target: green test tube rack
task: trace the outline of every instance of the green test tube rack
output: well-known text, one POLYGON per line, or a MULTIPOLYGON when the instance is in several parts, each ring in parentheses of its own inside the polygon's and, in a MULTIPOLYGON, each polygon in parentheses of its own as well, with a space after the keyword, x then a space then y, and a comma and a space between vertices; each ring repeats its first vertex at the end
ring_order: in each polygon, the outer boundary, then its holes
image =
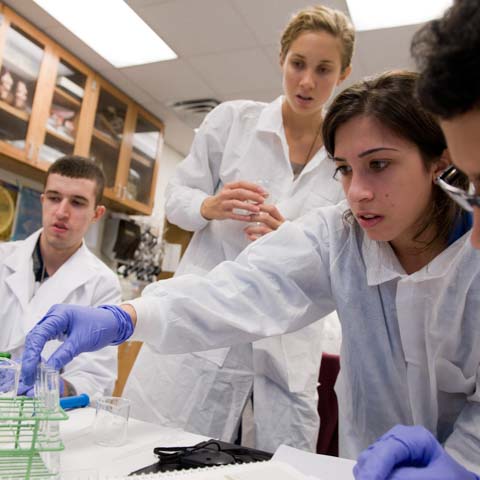
POLYGON ((58 429, 49 428, 52 423, 66 420, 69 416, 60 408, 54 411, 48 410, 39 400, 25 397, 0 398, 0 479, 14 480, 18 479, 27 480, 33 479, 38 480, 59 478, 59 472, 49 468, 47 459, 49 454, 62 451, 64 447, 58 434, 58 429))

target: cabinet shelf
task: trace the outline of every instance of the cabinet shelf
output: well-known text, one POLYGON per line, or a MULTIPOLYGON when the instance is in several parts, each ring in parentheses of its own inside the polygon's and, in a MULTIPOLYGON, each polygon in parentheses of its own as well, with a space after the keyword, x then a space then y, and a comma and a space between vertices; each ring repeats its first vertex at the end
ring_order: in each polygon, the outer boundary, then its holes
POLYGON ((140 154, 134 151, 133 150, 131 156, 134 161, 146 167, 150 168, 153 166, 154 160, 140 154))
POLYGON ((26 122, 28 122, 30 117, 29 113, 14 107, 5 102, 1 100, 0 101, 0 109, 1 109, 16 117, 17 118, 26 122))
POLYGON ((69 94, 57 86, 54 91, 55 91, 56 96, 57 95, 63 100, 72 105, 77 107, 81 107, 81 102, 73 96, 69 94))
POLYGON ((148 214, 152 212, 160 152, 164 127, 163 123, 69 52, 12 10, 0 0, 0 48, 0 70, 3 79, 4 71, 10 73, 12 85, 26 84, 19 91, 27 90, 27 103, 26 108, 11 95, 0 100, 0 164, 16 174, 42 181, 52 161, 63 155, 77 155, 90 158, 98 164, 105 174, 105 195, 112 209, 133 214, 148 214))
POLYGON ((112 147, 113 148, 118 149, 120 146, 120 142, 114 139, 100 130, 94 127, 93 132, 93 136, 104 143, 112 147))
POLYGON ((61 141, 70 145, 74 145, 75 144, 75 140, 74 139, 60 133, 56 131, 50 127, 47 127, 47 133, 56 139, 60 140, 61 141))

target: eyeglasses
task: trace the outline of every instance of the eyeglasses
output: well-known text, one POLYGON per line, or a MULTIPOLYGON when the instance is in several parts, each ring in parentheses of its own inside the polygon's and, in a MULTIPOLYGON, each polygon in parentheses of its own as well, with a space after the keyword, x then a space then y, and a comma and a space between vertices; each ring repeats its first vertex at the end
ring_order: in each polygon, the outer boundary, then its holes
POLYGON ((470 193, 458 187, 452 185, 452 183, 460 177, 461 172, 453 166, 451 166, 446 169, 435 179, 435 183, 451 198, 464 209, 468 211, 473 211, 473 207, 480 207, 480 195, 470 193))

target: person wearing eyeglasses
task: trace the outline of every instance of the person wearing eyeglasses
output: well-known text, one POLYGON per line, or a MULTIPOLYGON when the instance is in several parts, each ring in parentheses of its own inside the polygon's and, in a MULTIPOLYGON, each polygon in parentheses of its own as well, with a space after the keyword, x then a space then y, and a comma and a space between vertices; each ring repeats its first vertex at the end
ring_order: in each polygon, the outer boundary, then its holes
MULTIPOLYGON (((434 182, 450 163, 443 134, 435 118, 421 107, 414 94, 417 75, 409 72, 391 72, 347 88, 334 101, 325 118, 322 132, 327 151, 332 158, 347 201, 334 206, 319 208, 297 220, 284 222, 276 231, 253 242, 233 261, 223 262, 202 277, 191 274, 149 285, 141 297, 119 306, 103 306, 96 309, 61 305, 53 307, 29 335, 22 366, 25 383, 31 381, 44 341, 61 335, 65 342, 48 361, 58 369, 78 353, 132 338, 145 341, 162 354, 181 353, 244 343, 302 328, 336 309, 342 325, 341 369, 336 387, 339 403, 340 455, 353 458, 396 423, 425 425, 454 450, 464 449, 466 460, 480 468, 480 458, 474 454, 480 442, 480 430, 474 434, 468 429, 476 408, 475 385, 480 362, 478 315, 480 292, 480 254, 469 246, 470 216, 434 182)), ((452 186, 466 189, 469 181, 461 175, 452 186)))
MULTIPOLYGON (((437 183, 461 208, 473 213, 474 221, 470 238, 473 248, 480 248, 480 185, 480 91, 480 6, 477 0, 457 0, 442 18, 430 22, 415 35, 412 45, 412 52, 421 74, 418 84, 417 93, 423 105, 440 119, 440 124, 445 136, 453 164, 437 179, 437 183), (463 189, 453 184, 462 171, 471 179, 470 189, 463 189)), ((472 468, 477 474, 480 455, 480 446, 477 441, 473 446, 461 438, 475 438, 480 430, 480 387, 475 377, 465 378, 470 384, 471 405, 461 415, 462 435, 454 431, 458 446, 455 452, 451 451, 447 442, 444 449, 430 431, 421 426, 395 426, 360 455, 354 474, 357 480, 385 479, 406 480, 434 479, 439 480, 471 480, 480 478, 476 474, 465 469, 463 465, 469 465, 468 458, 476 458, 477 462, 472 468), (461 463, 457 463, 449 453, 453 454, 461 463)), ((478 343, 470 343, 467 330, 460 329, 458 341, 466 343, 466 347, 478 351, 478 343)), ((449 375, 452 383, 459 372, 452 370, 449 375)))

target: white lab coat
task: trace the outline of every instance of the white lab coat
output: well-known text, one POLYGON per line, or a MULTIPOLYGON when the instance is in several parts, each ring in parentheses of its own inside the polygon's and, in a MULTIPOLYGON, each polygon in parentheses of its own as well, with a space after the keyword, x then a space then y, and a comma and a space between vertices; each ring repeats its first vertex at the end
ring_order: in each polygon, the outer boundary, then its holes
POLYGON ((341 205, 318 209, 294 222, 286 222, 273 234, 263 237, 243 251, 235 262, 224 262, 203 277, 189 275, 149 285, 141 298, 131 301, 138 315, 134 338, 146 341, 163 353, 178 353, 247 342, 301 328, 336 308, 342 325, 341 371, 336 387, 340 405, 340 454, 353 458, 395 424, 422 424, 432 431, 454 457, 473 471, 480 473, 480 335, 479 321, 480 299, 480 252, 471 248, 468 233, 457 240, 422 269, 410 275, 405 273, 388 243, 369 240, 357 225, 348 225, 342 217, 347 205, 341 205))
MULTIPOLYGON (((133 400, 133 415, 142 419, 178 427, 230 442, 236 431, 244 406, 253 386, 254 392, 254 413, 257 448, 273 451, 283 442, 307 450, 315 450, 318 434, 317 385, 321 354, 322 323, 318 322, 299 332, 257 342, 213 351, 176 356, 161 357, 147 345, 143 345, 124 390, 124 395, 133 400)), ((200 215, 200 206, 205 198, 218 192, 225 183, 240 180, 254 181, 260 179, 268 179, 270 198, 285 218, 294 219, 315 207, 335 204, 343 198, 341 184, 333 179, 334 165, 322 148, 310 161, 295 181, 293 176, 282 119, 281 108, 283 97, 270 104, 248 101, 225 102, 209 114, 196 136, 190 153, 177 169, 167 189, 166 213, 169 221, 195 233, 177 271, 176 276, 188 273, 205 274, 223 260, 232 260, 250 243, 243 231, 246 223, 231 220, 208 221, 200 215)), ((297 248, 292 241, 291 249, 297 248)))
MULTIPOLYGON (((41 229, 24 240, 0 244, 0 303, 1 307, 0 318, 0 351, 12 352, 13 356, 19 358, 22 352, 26 334, 45 314, 52 304, 65 303, 96 306, 103 304, 119 303, 120 299, 120 285, 116 276, 107 266, 91 253, 84 244, 60 267, 54 275, 43 282, 34 294, 35 284, 32 255, 41 229)), ((117 347, 108 347, 97 352, 81 354, 65 367, 62 377, 73 385, 78 393, 86 393, 91 396, 111 394, 117 374, 117 347)), ((52 341, 47 344, 42 353, 42 357, 48 358, 59 345, 58 341, 52 341)))

